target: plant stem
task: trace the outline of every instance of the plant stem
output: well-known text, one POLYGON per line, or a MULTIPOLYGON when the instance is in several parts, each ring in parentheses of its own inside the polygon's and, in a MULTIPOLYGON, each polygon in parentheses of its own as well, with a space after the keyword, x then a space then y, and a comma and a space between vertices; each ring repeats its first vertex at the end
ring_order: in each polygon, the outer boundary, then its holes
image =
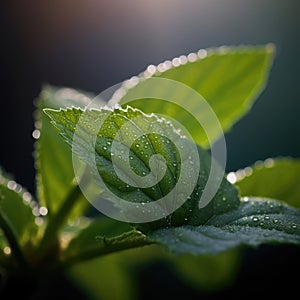
POLYGON ((156 243, 150 240, 143 234, 137 231, 133 230, 134 231, 127 232, 120 235, 112 238, 108 238, 102 237, 97 246, 75 254, 65 257, 62 262, 65 267, 68 267, 76 263, 88 260, 108 254, 124 250, 140 247, 148 245, 155 244, 156 243))
POLYGON ((56 214, 51 217, 53 218, 49 218, 49 222, 46 228, 43 238, 41 242, 40 247, 43 248, 47 245, 50 245, 57 240, 57 234, 62 225, 64 224, 69 214, 73 208, 77 201, 76 201, 79 197, 81 195, 81 191, 78 185, 75 185, 73 188, 66 197, 60 208, 58 210, 56 214))
POLYGON ((10 226, 9 222, 5 216, 0 213, 0 226, 3 231, 6 238, 11 248, 12 252, 12 253, 20 264, 21 265, 27 265, 27 263, 20 244, 19 244, 18 240, 17 235, 14 231, 14 229, 10 226))

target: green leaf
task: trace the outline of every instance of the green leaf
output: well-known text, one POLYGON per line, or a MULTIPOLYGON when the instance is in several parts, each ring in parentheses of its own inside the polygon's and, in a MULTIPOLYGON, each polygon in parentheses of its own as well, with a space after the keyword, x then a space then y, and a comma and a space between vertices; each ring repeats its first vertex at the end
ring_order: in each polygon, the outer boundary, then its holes
MULTIPOLYGON (((85 111, 84 121, 79 122, 83 111, 75 108, 60 111, 50 110, 45 111, 51 118, 53 123, 61 132, 68 144, 73 145, 73 150, 84 161, 89 165, 97 177, 98 171, 110 191, 127 201, 143 204, 159 199, 168 194, 176 187, 178 190, 174 197, 191 187, 190 192, 186 195, 185 204, 169 216, 156 222, 141 224, 137 227, 145 231, 149 229, 166 226, 178 226, 184 224, 198 225, 204 223, 212 216, 235 208, 239 203, 237 190, 224 179, 217 193, 211 202, 203 209, 199 210, 199 201, 208 179, 211 163, 211 159, 208 153, 196 146, 194 151, 193 144, 185 138, 168 122, 152 114, 147 116, 139 110, 128 107, 124 109, 117 108, 113 110, 106 109, 85 111), (160 181, 152 186, 143 188, 141 182, 150 171, 150 158, 158 154, 163 157, 167 166, 164 175, 160 181), (117 167, 127 179, 134 181, 135 186, 125 183, 116 172, 117 167), (117 143, 119 151, 122 155, 114 153, 114 166, 112 162, 112 143, 117 143), (186 177, 182 176, 183 165, 190 170, 186 177), (197 170, 197 160, 202 168, 197 170), (131 165, 126 165, 129 156, 131 165), (74 133, 78 139, 73 141, 74 133), (120 127, 125 131, 120 132, 120 127), (76 123, 77 129, 75 133, 76 123)), ((163 209, 157 205, 155 209, 163 209)), ((144 210, 142 206, 136 209, 144 210)), ((170 199, 175 202, 176 198, 170 199)))
POLYGON ((14 181, 5 177, 0 168, 0 215, 6 220, 7 224, 11 229, 19 243, 23 244, 27 243, 30 239, 34 237, 37 231, 38 227, 35 222, 35 218, 34 214, 39 216, 39 208, 37 203, 33 199, 31 195, 22 187, 14 181))
POLYGON ((78 264, 72 267, 68 272, 70 279, 79 286, 82 291, 87 295, 88 299, 125 300, 129 300, 136 299, 137 288, 134 283, 132 278, 132 274, 120 261, 116 261, 110 255, 109 259, 100 258, 78 264))
MULTIPOLYGON (((97 253, 98 249, 103 247, 103 244, 106 238, 111 238, 122 234, 133 230, 128 224, 124 223, 105 217, 100 217, 102 218, 97 218, 91 221, 89 225, 85 228, 78 231, 74 238, 72 239, 64 253, 64 255, 66 258, 75 256, 82 257, 83 253, 97 253)), ((93 255, 91 258, 95 257, 93 255)))
POLYGON ((235 173, 230 173, 229 177, 232 177, 233 181, 238 180, 234 183, 240 190, 242 196, 255 196, 272 198, 284 201, 293 206, 300 208, 300 187, 299 183, 300 173, 300 160, 291 158, 279 158, 277 159, 268 159, 263 162, 259 162, 250 168, 246 168, 235 173))
POLYGON ((9 254, 12 253, 16 260, 21 265, 26 265, 26 249, 31 247, 34 243, 37 236, 38 227, 36 223, 34 213, 37 217, 39 214, 39 209, 38 205, 27 191, 14 181, 5 175, 0 167, 0 253, 0 264, 5 265, 6 258, 3 253, 9 254))
MULTIPOLYGON (((118 265, 124 274, 127 271, 126 277, 131 279, 133 271, 143 266, 163 259, 169 263, 175 271, 179 278, 195 288, 207 291, 219 289, 230 284, 233 280, 238 266, 239 258, 236 251, 228 251, 217 256, 206 255, 204 256, 196 256, 187 254, 179 257, 171 255, 162 248, 157 245, 151 245, 147 247, 137 248, 128 251, 124 251, 115 253, 108 258, 112 265, 118 265)), ((101 258, 90 257, 91 262, 85 263, 80 263, 81 253, 95 247, 96 242, 102 241, 104 237, 111 238, 130 230, 129 225, 107 218, 100 218, 94 220, 89 226, 84 229, 71 241, 63 255, 67 258, 78 254, 78 263, 71 270, 72 278, 81 285, 81 269, 92 272, 94 277, 100 278, 105 270, 92 267, 101 263, 101 258)), ((91 286, 92 291, 105 288, 96 283, 91 286)), ((111 282, 105 286, 112 286, 111 282)), ((82 279, 84 283, 88 280, 82 279)))
MULTIPOLYGON (((222 127, 224 132, 228 131, 243 115, 247 113, 265 86, 274 55, 274 46, 269 44, 264 46, 223 47, 219 48, 204 50, 184 56, 160 64, 156 67, 152 65, 148 67, 146 71, 131 80, 125 82, 113 99, 112 103, 125 103, 131 99, 136 99, 136 95, 140 95, 138 91, 142 90, 144 94, 143 99, 134 101, 130 105, 141 109, 146 113, 157 113, 169 116, 184 124, 198 144, 204 147, 209 146, 206 134, 196 120, 203 120, 203 106, 199 104, 199 99, 192 97, 182 87, 166 89, 164 84, 153 86, 149 80, 143 80, 150 77, 164 78, 177 81, 186 85, 202 95, 214 111, 222 127), (160 99, 174 99, 179 106, 173 105, 160 99), (156 94, 160 95, 159 99, 146 99, 156 94), (188 113, 178 106, 187 109, 188 113)), ((211 143, 217 140, 222 132, 216 126, 216 122, 210 122, 207 127, 210 134, 211 143)))
POLYGON ((120 235, 109 238, 99 235, 91 237, 91 233, 86 233, 85 231, 85 236, 81 237, 80 240, 76 239, 75 245, 78 247, 78 244, 82 244, 81 238, 89 241, 89 244, 84 245, 82 249, 76 248, 74 252, 74 250, 67 251, 66 256, 63 263, 67 266, 83 261, 88 260, 119 251, 130 249, 147 245, 154 243, 149 241, 146 236, 139 231, 135 230, 131 230, 120 235), (85 237, 88 235, 89 238, 85 237))
POLYGON ((160 229, 148 234, 154 241, 161 243, 173 252, 177 254, 191 253, 198 254, 212 254, 221 252, 240 245, 258 246, 261 244, 269 243, 273 244, 280 243, 300 244, 300 210, 293 208, 278 201, 274 200, 254 198, 244 198, 238 209, 232 210, 228 212, 211 218, 205 225, 199 226, 190 226, 188 225, 179 227, 160 229))
MULTIPOLYGON (((69 88, 58 88, 49 86, 45 86, 42 91, 37 102, 36 121, 36 132, 40 134, 35 146, 35 153, 37 173, 37 192, 41 204, 47 207, 50 217, 57 212, 63 201, 67 196, 74 185, 74 175, 71 151, 59 136, 57 131, 50 123, 49 118, 41 111, 47 107, 57 109, 69 106, 84 107, 90 102, 93 97, 92 95, 74 90, 69 88)), ((72 211, 71 217, 74 218, 82 214, 88 208, 88 201, 81 195, 78 199, 76 205, 72 211)))

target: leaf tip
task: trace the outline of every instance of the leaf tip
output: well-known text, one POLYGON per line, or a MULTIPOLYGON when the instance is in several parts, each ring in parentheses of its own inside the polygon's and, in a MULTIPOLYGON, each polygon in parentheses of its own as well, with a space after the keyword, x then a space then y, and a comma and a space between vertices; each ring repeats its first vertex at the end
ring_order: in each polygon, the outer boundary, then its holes
POLYGON ((49 108, 45 108, 41 110, 49 117, 53 120, 53 117, 54 119, 56 115, 57 116, 60 112, 60 110, 57 110, 49 108))

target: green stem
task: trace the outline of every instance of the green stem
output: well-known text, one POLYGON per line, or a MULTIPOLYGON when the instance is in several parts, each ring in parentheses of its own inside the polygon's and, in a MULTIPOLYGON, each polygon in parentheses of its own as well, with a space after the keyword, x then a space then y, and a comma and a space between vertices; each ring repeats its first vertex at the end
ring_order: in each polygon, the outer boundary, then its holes
POLYGON ((10 225, 9 222, 5 216, 0 213, 0 226, 3 231, 12 251, 12 253, 20 264, 21 265, 27 265, 26 259, 22 250, 21 246, 18 241, 17 235, 14 230, 10 225))
POLYGON ((76 263, 88 260, 108 254, 124 250, 140 247, 148 245, 155 244, 155 242, 151 241, 144 235, 140 233, 137 236, 136 231, 130 231, 118 236, 112 238, 108 238, 102 237, 97 247, 92 247, 86 250, 69 256, 63 259, 63 264, 66 268, 76 263))
POLYGON ((56 214, 49 218, 49 222, 46 228, 43 238, 41 242, 40 247, 43 248, 47 245, 50 245, 56 242, 58 233, 59 230, 66 221, 66 220, 81 194, 81 191, 78 185, 75 185, 74 187, 69 193, 66 197, 60 208, 58 209, 56 214))

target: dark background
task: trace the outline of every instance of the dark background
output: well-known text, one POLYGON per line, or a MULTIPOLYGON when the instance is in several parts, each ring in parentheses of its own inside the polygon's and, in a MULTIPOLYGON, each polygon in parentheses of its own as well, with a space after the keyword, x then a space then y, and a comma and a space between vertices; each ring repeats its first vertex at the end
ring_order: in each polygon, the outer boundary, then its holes
MULTIPOLYGON (((299 132, 300 92, 300 42, 299 38, 300 20, 300 6, 298 0, 221 0, 163 0, 141 1, 135 0, 113 1, 81 0, 12 0, 1 2, 0 7, 0 88, 1 106, 0 123, 1 133, 0 164, 9 172, 15 174, 15 179, 34 193, 33 140, 31 134, 33 127, 34 98, 39 94, 42 84, 47 82, 54 85, 69 86, 93 92, 97 94, 106 88, 142 71, 149 63, 156 64, 166 59, 210 46, 275 43, 277 47, 277 54, 268 85, 249 114, 235 126, 231 132, 226 135, 228 151, 228 171, 244 167, 260 159, 279 156, 289 156, 298 157, 300 152, 299 132)), ((282 285, 283 290, 289 286, 289 291, 296 282, 292 277, 291 272, 299 272, 299 249, 292 247, 264 247, 258 250, 249 250, 237 284, 229 293, 237 293, 243 289, 251 289, 247 283, 251 281, 252 291, 263 287, 263 282, 268 282, 271 287, 282 285)), ((174 280, 171 285, 178 290, 186 293, 187 289, 174 280)), ((140 276, 147 278, 149 271, 140 276)), ((191 297, 198 295, 189 290, 191 297)))

